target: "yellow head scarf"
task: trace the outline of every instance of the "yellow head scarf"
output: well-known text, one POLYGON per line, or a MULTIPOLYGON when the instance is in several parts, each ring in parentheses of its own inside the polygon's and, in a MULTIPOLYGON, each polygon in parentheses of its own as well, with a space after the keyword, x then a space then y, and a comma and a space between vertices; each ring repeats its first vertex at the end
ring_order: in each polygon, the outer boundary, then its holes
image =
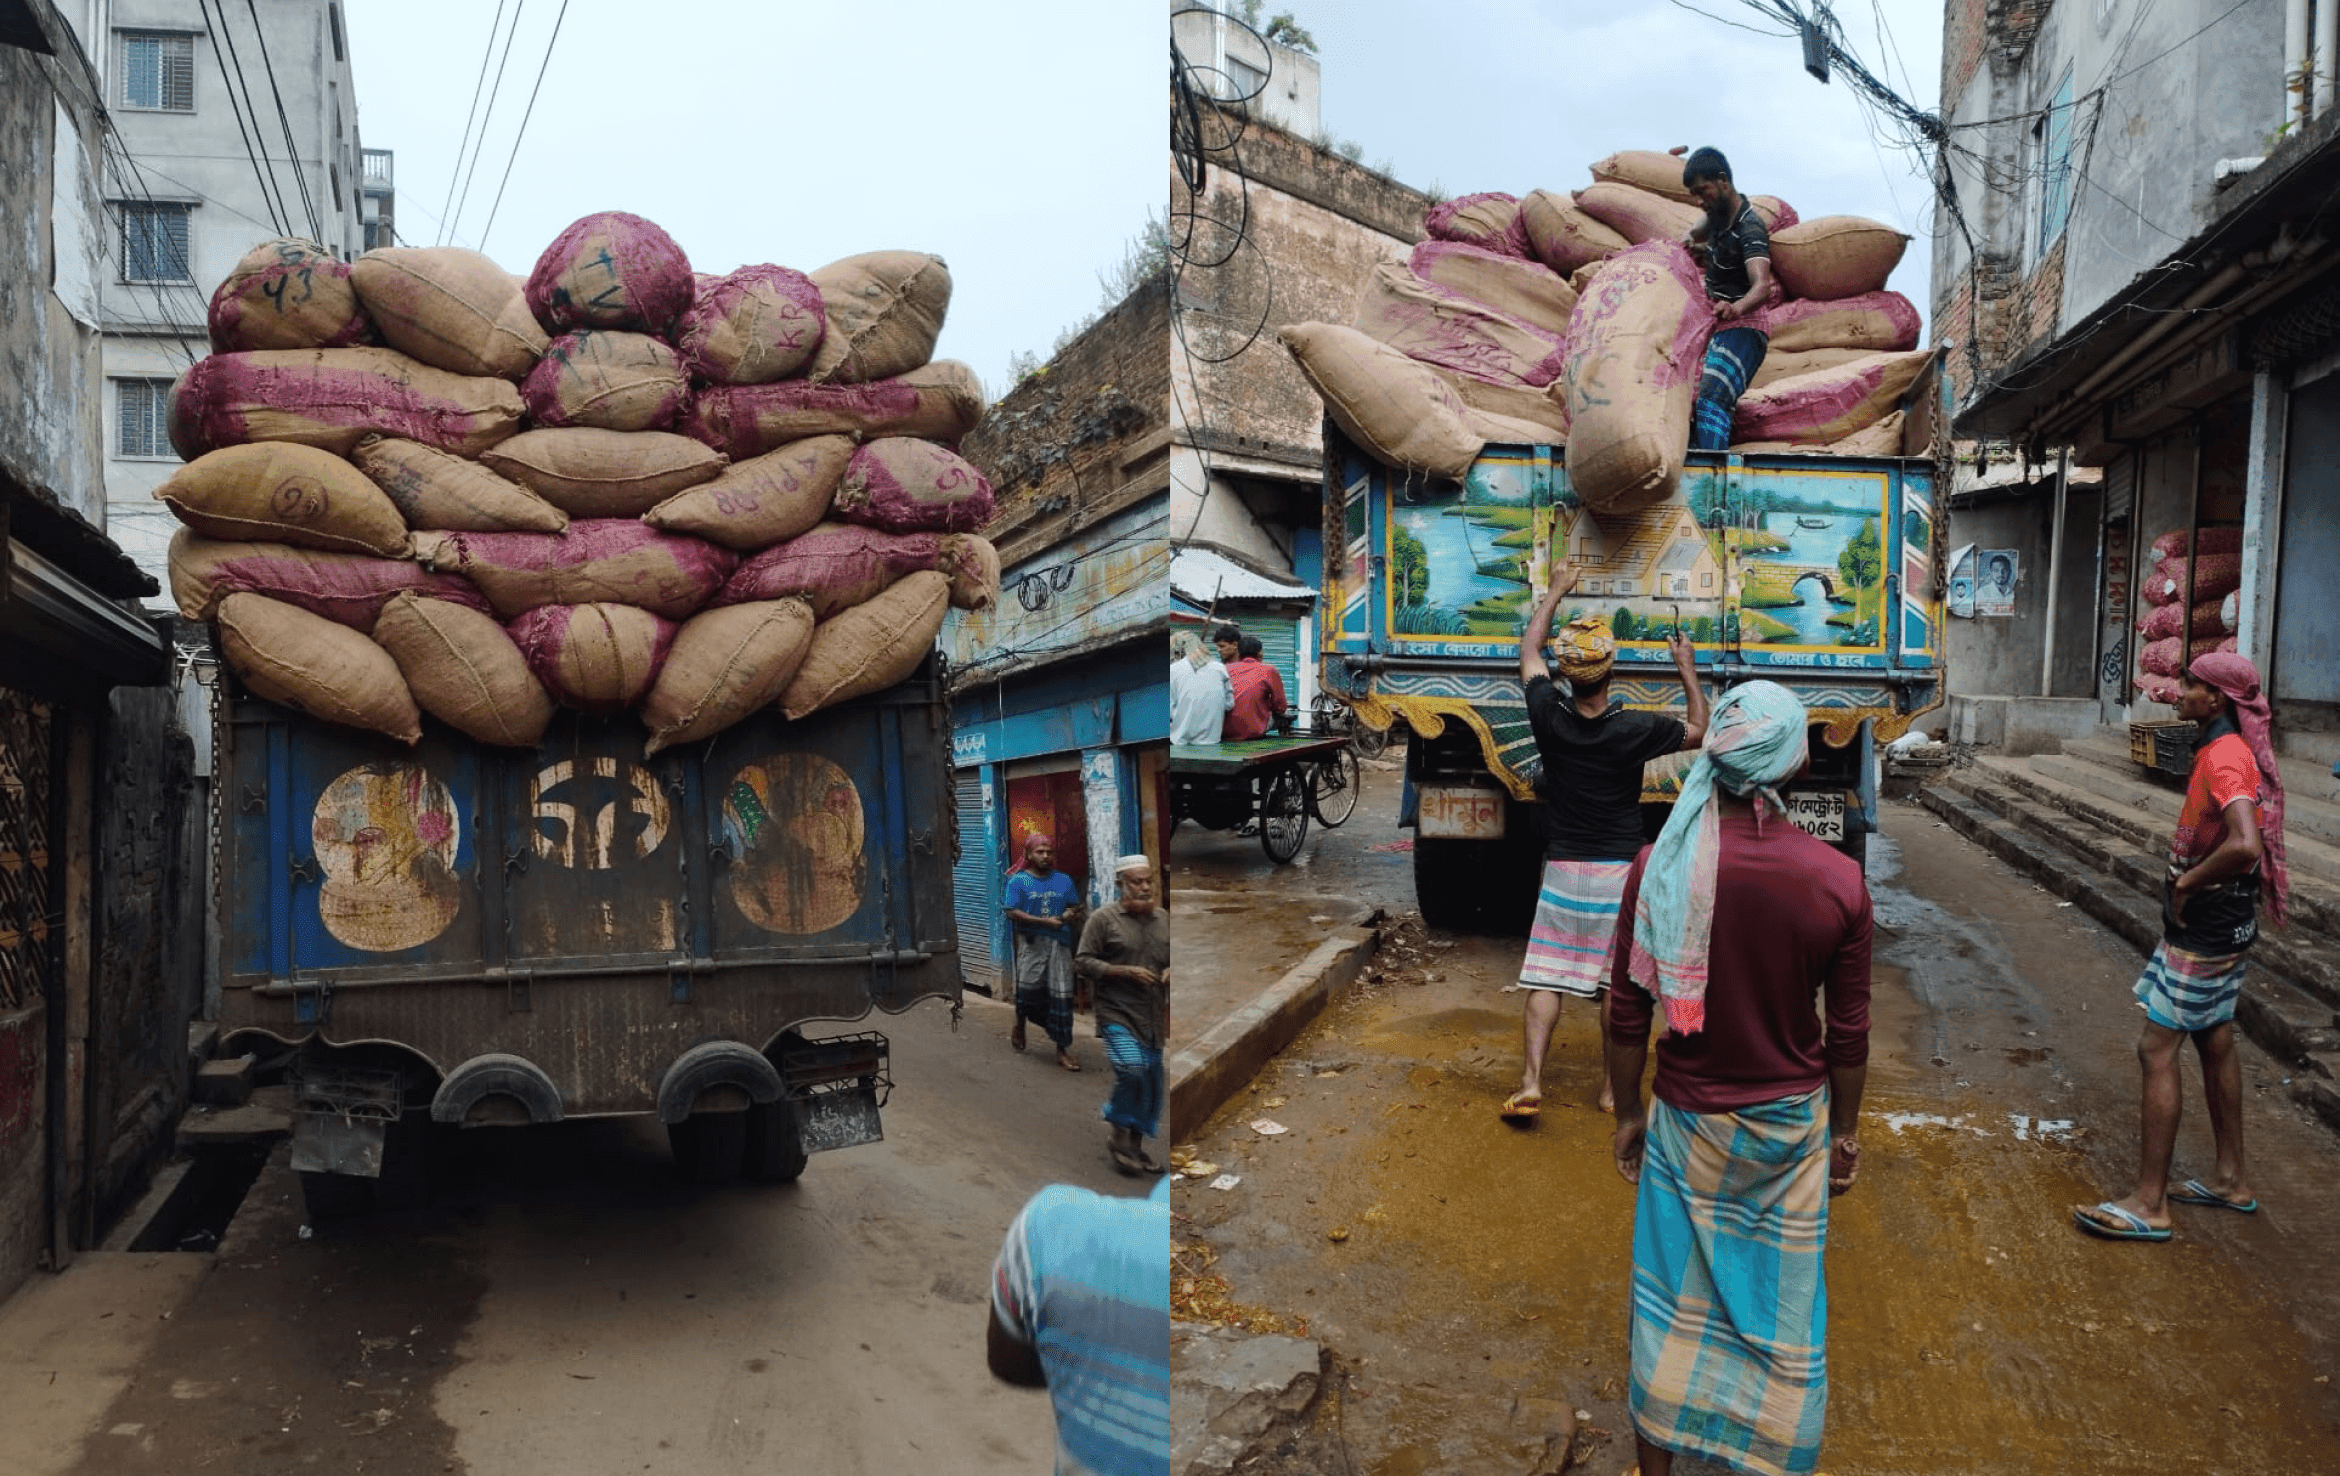
POLYGON ((1607 621, 1597 616, 1586 616, 1572 621, 1559 632, 1556 642, 1558 672, 1572 683, 1597 683, 1608 675, 1613 663, 1616 641, 1607 621))

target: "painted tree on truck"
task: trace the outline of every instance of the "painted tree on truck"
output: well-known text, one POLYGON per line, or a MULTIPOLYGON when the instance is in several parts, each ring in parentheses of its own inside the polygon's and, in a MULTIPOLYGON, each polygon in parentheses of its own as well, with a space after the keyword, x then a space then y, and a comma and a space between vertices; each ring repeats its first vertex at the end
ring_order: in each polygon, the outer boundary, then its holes
POLYGON ((1393 601, 1399 605, 1420 605, 1426 602, 1429 590, 1430 572, 1427 550, 1419 538, 1403 528, 1393 528, 1392 533, 1391 577, 1393 582, 1393 601))

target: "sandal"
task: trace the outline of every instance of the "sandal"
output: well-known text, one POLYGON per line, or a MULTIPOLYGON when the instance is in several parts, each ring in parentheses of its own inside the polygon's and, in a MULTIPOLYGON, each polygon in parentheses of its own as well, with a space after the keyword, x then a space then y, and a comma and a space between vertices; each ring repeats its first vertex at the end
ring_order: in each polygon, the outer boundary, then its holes
POLYGON ((1079 1073, 1084 1069, 1068 1053, 1060 1051, 1057 1056, 1056 1064, 1068 1072, 1079 1073))
POLYGON ((1027 1042, 1024 1022, 1020 1018, 1015 1024, 1011 1031, 1010 1042, 1012 1049, 1019 1053, 1025 1052, 1027 1046, 1027 1042))
POLYGON ((1514 1092, 1503 1102, 1499 1115, 1506 1120, 1521 1121, 1532 1119, 1540 1114, 1540 1093, 1514 1092))

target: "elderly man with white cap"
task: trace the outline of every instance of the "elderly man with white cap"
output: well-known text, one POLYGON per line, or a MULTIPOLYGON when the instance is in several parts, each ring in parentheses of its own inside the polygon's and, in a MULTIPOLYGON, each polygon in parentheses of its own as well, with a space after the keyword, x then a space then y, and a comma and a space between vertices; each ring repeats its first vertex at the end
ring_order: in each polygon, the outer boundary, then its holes
POLYGON ((1116 867, 1120 898, 1095 910, 1084 927, 1075 958, 1075 971, 1093 985, 1097 1026, 1116 1080, 1102 1114, 1111 1126, 1110 1151, 1116 1167, 1126 1175, 1163 1172, 1145 1151, 1144 1140, 1158 1131, 1165 1091, 1163 1048, 1168 1026, 1168 975, 1170 951, 1168 919, 1155 905, 1155 880, 1150 859, 1141 853, 1121 857, 1116 867))

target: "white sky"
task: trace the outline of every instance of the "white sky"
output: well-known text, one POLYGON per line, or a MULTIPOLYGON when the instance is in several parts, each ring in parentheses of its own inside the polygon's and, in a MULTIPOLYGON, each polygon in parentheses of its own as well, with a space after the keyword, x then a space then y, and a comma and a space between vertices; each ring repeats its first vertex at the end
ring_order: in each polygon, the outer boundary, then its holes
MULTIPOLYGON (((808 271, 843 256, 878 249, 929 250, 950 262, 955 291, 937 355, 970 362, 995 394, 1005 389, 1011 352, 1047 353, 1060 330, 1100 306, 1099 279, 1162 204, 1166 133, 1163 14, 1133 0, 1016 0, 1003 6, 922 0, 813 4, 744 0, 571 0, 489 240, 480 241, 561 0, 507 0, 522 14, 468 198, 452 243, 475 247, 521 275, 570 221, 599 209, 627 210, 660 223, 704 272, 766 260, 808 271)), ((395 152, 399 234, 409 244, 434 245, 496 5, 483 0, 345 0, 363 144, 395 152)))
MULTIPOLYGON (((1756 35, 1724 23, 1770 24, 1743 0, 1696 0, 1714 19, 1663 0, 1450 0, 1435 9, 1402 0, 1263 0, 1266 15, 1290 8, 1319 44, 1325 129, 1362 145, 1365 165, 1393 164, 1396 179, 1449 194, 1582 188, 1592 162, 1620 149, 1713 145, 1727 153, 1742 191, 1780 196, 1806 218, 1848 213, 1892 223, 1916 237, 1890 282, 1926 313, 1932 197, 1922 162, 1878 141, 1842 79, 1821 85, 1803 72, 1800 42, 1789 36, 1756 35)), ((1943 0, 1838 0, 1833 7, 1851 49, 1875 75, 1921 109, 1937 107, 1943 0), (1881 17, 1892 44, 1878 40, 1881 17)))

